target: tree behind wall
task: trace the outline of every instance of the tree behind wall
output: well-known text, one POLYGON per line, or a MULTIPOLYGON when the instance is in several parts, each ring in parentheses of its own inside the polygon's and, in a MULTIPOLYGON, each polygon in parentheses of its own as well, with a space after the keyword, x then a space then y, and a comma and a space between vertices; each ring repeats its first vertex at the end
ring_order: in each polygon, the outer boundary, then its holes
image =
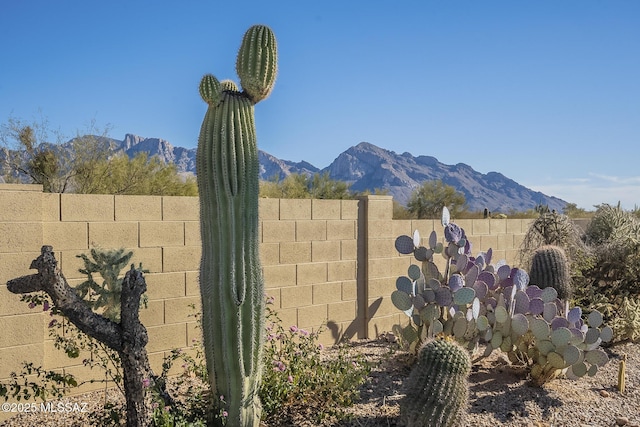
POLYGON ((456 191, 454 187, 445 184, 440 180, 434 180, 425 182, 413 192, 407 205, 407 209, 415 219, 432 219, 441 217, 442 207, 446 206, 453 217, 456 217, 462 212, 466 210, 466 203, 464 195, 456 191))

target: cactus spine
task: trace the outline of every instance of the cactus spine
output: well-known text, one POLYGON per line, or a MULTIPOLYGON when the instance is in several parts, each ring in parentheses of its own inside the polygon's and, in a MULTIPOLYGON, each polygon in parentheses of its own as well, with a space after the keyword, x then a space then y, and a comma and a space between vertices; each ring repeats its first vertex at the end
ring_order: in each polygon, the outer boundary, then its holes
POLYGON ((408 427, 437 427, 461 425, 463 415, 466 409, 468 394, 467 379, 471 369, 471 361, 468 351, 455 342, 446 338, 437 338, 426 343, 420 350, 417 362, 408 379, 408 384, 405 397, 400 403, 401 421, 408 427))
POLYGON ((537 249, 534 253, 531 264, 531 269, 529 275, 531 285, 536 285, 541 288, 551 287, 557 290, 558 298, 565 300, 572 298, 572 291, 569 264, 567 258, 563 249, 557 246, 551 245, 545 245, 537 249))
POLYGON ((213 398, 225 397, 227 415, 226 424, 233 426, 258 426, 262 410, 258 394, 262 373, 262 356, 264 321, 264 286, 259 259, 258 240, 258 210, 259 168, 254 117, 254 104, 269 94, 275 81, 276 43, 272 31, 266 26, 254 26, 247 31, 239 53, 237 67, 244 91, 240 93, 233 82, 226 81, 220 82, 212 75, 204 76, 200 84, 200 96, 209 105, 199 135, 197 155, 197 177, 200 199, 200 218, 202 245, 202 255, 200 269, 200 287, 202 302, 202 322, 206 361, 213 398), (239 58, 245 56, 252 60, 248 62, 239 58))

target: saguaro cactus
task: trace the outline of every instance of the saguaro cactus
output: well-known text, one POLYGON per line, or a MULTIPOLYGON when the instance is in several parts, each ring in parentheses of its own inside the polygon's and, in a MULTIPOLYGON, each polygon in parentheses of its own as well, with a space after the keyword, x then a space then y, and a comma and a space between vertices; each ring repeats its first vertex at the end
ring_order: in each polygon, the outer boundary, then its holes
POLYGON ((199 137, 197 155, 197 180, 200 198, 200 215, 202 246, 200 273, 200 288, 202 300, 202 322, 205 353, 211 388, 215 398, 223 396, 227 406, 227 426, 259 426, 261 411, 258 391, 262 374, 262 356, 264 321, 264 288, 259 259, 258 244, 258 213, 259 167, 254 118, 254 104, 267 97, 271 91, 275 80, 277 51, 275 37, 267 26, 253 26, 246 32, 237 59, 236 67, 243 91, 230 81, 219 82, 212 74, 204 76, 200 84, 200 94, 208 106, 199 137))
POLYGON ((551 287, 556 289, 559 299, 566 300, 572 297, 571 277, 569 265, 567 258, 564 251, 561 247, 552 245, 543 245, 534 252, 529 275, 531 285, 536 285, 541 288, 551 287))
POLYGON ((471 361, 468 351, 452 340, 445 338, 437 338, 428 342, 421 348, 416 365, 413 369, 408 380, 406 395, 400 403, 401 421, 408 427, 448 427, 461 425, 463 415, 467 405, 468 391, 467 379, 471 369, 471 361))

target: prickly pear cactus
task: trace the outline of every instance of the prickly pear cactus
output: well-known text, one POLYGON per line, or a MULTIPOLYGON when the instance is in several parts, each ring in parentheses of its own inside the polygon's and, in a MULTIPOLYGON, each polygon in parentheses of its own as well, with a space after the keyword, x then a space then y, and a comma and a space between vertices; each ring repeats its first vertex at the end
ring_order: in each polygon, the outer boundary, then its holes
POLYGON ((529 274, 531 285, 536 285, 542 289, 549 287, 556 289, 559 298, 563 300, 567 300, 571 298, 573 293, 572 290, 569 263, 564 251, 561 247, 552 245, 547 245, 539 247, 534 253, 531 264, 531 268, 529 274))
POLYGON ((408 325, 394 327, 394 332, 413 354, 418 351, 421 343, 441 333, 451 337, 468 350, 475 352, 484 344, 484 357, 496 350, 506 353, 512 363, 528 369, 534 384, 541 385, 563 374, 574 379, 594 374, 609 360, 606 354, 599 346, 613 339, 613 328, 604 325, 601 313, 594 310, 585 318, 580 307, 570 308, 569 302, 558 297, 558 291, 552 287, 542 289, 536 285, 529 285, 529 275, 525 270, 510 267, 502 260, 492 265, 492 249, 472 257, 470 244, 464 231, 443 215, 444 245, 433 231, 424 247, 417 229, 412 236, 399 236, 394 245, 400 254, 412 255, 422 265, 410 265, 406 276, 399 277, 396 282, 396 289, 391 295, 391 302, 411 319, 408 325), (446 259, 446 270, 442 275, 434 261, 435 254, 440 254, 446 259))
POLYGON ((200 94, 208 107, 199 135, 197 155, 197 181, 199 190, 202 249, 200 272, 200 288, 202 300, 202 322, 205 353, 211 388, 214 397, 223 396, 227 411, 226 424, 234 426, 258 426, 262 412, 258 392, 262 374, 262 356, 264 321, 264 288, 258 252, 258 210, 259 168, 254 119, 254 104, 268 96, 275 81, 277 52, 275 37, 267 26, 253 26, 246 32, 238 55, 237 68, 243 91, 238 91, 237 85, 230 81, 219 82, 213 75, 204 75, 199 88, 200 94))
POLYGON ((468 351, 452 340, 445 338, 437 338, 428 342, 420 349, 417 362, 412 371, 407 381, 406 395, 400 403, 401 422, 408 427, 433 427, 456 426, 461 425, 462 418, 467 406, 468 392, 467 380, 471 369, 471 362, 468 351))

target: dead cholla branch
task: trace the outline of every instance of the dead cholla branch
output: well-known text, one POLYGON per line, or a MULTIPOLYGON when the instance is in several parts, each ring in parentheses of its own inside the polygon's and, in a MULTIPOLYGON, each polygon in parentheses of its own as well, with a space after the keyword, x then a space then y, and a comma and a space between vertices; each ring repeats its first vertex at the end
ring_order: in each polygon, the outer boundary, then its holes
POLYGON ((127 407, 127 426, 145 426, 149 424, 149 414, 145 402, 144 381, 153 377, 145 347, 148 341, 148 336, 145 328, 139 320, 139 310, 141 297, 146 290, 146 283, 141 271, 133 267, 126 273, 122 286, 121 309, 121 320, 119 324, 92 311, 88 304, 69 285, 57 264, 52 246, 43 246, 39 257, 32 262, 30 269, 36 269, 38 273, 13 279, 7 282, 7 289, 13 293, 22 294, 43 291, 47 293, 59 311, 71 321, 76 327, 89 336, 96 339, 118 352, 124 373, 125 396, 127 407))

